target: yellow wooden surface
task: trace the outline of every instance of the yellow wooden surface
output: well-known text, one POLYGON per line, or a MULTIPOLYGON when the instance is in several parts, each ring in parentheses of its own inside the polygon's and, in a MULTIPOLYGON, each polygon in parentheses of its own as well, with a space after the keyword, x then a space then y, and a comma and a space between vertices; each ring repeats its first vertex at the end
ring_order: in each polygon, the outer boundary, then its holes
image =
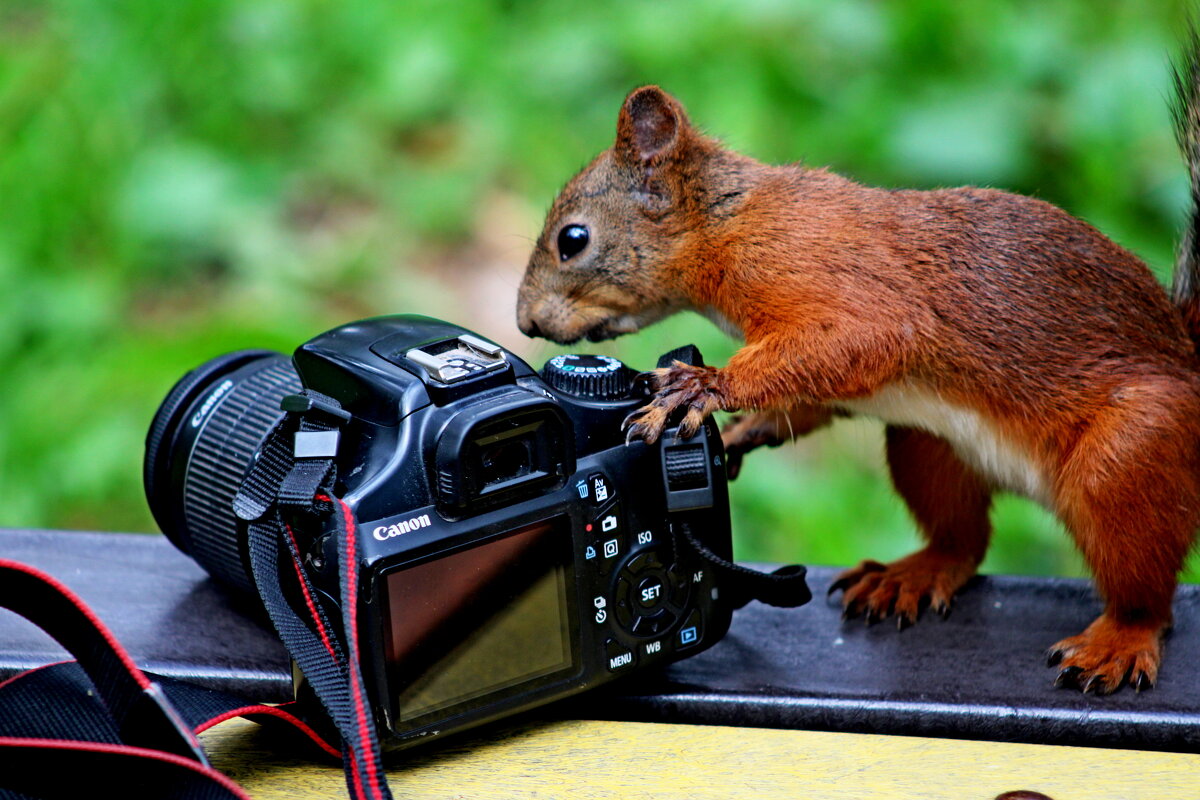
MULTIPOLYGON (((1060 800, 1200 800, 1200 756, 1194 755, 900 737, 703 726, 583 721, 564 721, 489 730, 484 736, 393 755, 389 760, 388 778, 397 800, 534 798, 584 800, 595 798, 644 798, 788 800, 961 800, 993 798, 1004 790, 1031 789, 1060 800)), ((243 720, 231 720, 201 735, 214 766, 241 784, 256 800, 346 798, 341 766, 316 762, 306 754, 286 756, 295 743, 243 720)))

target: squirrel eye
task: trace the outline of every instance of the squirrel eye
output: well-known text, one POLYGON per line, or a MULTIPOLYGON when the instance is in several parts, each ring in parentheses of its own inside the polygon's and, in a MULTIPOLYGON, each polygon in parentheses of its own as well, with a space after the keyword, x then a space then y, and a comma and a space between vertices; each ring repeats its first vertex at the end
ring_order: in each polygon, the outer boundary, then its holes
POLYGON ((582 251, 589 242, 590 235, 587 227, 576 224, 565 226, 558 234, 557 243, 560 255, 560 260, 565 261, 582 251))

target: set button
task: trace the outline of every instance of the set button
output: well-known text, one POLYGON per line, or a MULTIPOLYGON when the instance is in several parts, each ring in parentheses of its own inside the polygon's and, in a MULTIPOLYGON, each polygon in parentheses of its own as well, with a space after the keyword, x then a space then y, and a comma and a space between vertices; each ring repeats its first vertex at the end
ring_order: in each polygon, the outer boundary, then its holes
POLYGON ((668 568, 657 550, 647 550, 639 553, 629 560, 617 577, 614 599, 613 616, 622 628, 640 638, 656 637, 668 631, 685 611, 689 590, 686 573, 674 566, 668 568))
POLYGON ((666 596, 664 581, 658 575, 652 575, 643 579, 638 585, 634 596, 635 602, 639 608, 646 610, 653 610, 662 605, 666 596))

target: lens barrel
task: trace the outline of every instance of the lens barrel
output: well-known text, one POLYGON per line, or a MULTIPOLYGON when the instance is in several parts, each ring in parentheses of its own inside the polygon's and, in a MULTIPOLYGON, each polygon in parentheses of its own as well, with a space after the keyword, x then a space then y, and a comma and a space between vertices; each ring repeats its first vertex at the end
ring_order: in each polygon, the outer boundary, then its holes
POLYGON ((270 433, 283 415, 279 404, 284 396, 302 391, 302 384, 288 356, 265 350, 246 350, 220 356, 192 370, 177 382, 155 415, 146 440, 144 482, 149 506, 162 531, 178 549, 190 556, 215 577, 238 588, 253 592, 244 525, 234 514, 231 503, 241 481, 270 433))

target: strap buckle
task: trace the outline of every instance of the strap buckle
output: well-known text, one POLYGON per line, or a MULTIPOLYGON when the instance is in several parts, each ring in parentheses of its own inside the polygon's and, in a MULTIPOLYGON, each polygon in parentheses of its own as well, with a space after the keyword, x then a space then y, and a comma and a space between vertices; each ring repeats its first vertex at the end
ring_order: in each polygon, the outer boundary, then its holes
POLYGON ((310 394, 292 394, 283 397, 280 405, 281 409, 288 412, 307 413, 313 411, 320 412, 333 419, 336 425, 342 425, 353 419, 351 414, 337 405, 322 398, 315 397, 310 394))

